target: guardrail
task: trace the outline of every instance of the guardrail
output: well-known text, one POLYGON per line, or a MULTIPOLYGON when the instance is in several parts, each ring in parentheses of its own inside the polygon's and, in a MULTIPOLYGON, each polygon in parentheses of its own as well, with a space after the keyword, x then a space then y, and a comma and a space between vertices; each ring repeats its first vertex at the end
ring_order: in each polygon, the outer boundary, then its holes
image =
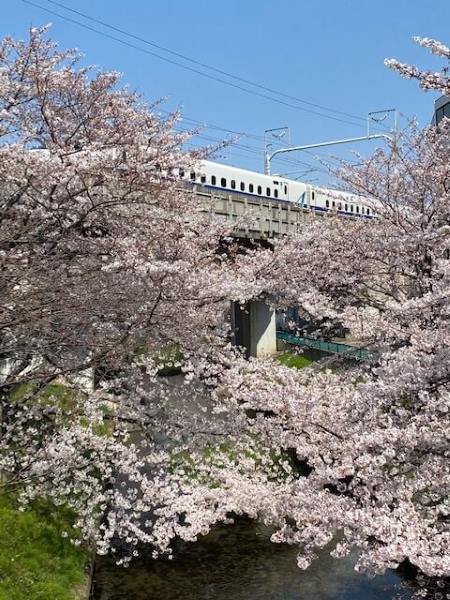
POLYGON ((332 354, 337 354, 359 359, 367 359, 375 354, 362 347, 357 347, 341 343, 298 336, 281 331, 277 331, 277 338, 291 344, 332 354))

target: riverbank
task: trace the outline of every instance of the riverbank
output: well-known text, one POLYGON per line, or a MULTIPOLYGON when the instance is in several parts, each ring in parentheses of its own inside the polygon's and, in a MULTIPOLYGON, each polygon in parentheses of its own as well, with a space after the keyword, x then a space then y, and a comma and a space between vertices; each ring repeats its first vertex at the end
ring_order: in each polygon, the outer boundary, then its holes
POLYGON ((36 501, 24 511, 20 511, 17 503, 13 497, 0 497, 0 600, 86 600, 88 594, 90 553, 88 549, 75 545, 63 536, 65 532, 73 535, 73 514, 69 511, 56 507, 47 502, 36 501))

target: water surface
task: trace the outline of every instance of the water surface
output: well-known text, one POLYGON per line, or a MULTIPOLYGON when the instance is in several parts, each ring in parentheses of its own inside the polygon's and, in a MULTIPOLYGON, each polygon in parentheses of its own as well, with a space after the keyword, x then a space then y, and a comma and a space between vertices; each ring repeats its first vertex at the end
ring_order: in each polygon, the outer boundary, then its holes
POLYGON ((412 592, 402 586, 401 578, 394 572, 370 579, 353 571, 354 559, 332 559, 325 550, 307 571, 301 571, 296 564, 296 549, 287 545, 272 544, 269 540, 269 531, 264 526, 243 520, 231 526, 216 527, 211 533, 192 544, 179 544, 173 560, 152 560, 150 552, 144 553, 128 568, 117 567, 110 558, 99 556, 95 575, 94 600, 390 600, 401 590, 403 600, 412 599, 412 592))

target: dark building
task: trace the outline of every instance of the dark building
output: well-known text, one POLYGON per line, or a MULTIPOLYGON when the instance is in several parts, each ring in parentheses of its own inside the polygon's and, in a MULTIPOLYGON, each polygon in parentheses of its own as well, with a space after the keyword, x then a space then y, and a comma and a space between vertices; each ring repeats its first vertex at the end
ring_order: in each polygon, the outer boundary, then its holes
POLYGON ((450 96, 443 95, 435 101, 434 109, 434 113, 433 117, 432 122, 435 125, 439 124, 443 117, 447 117, 450 118, 450 96))

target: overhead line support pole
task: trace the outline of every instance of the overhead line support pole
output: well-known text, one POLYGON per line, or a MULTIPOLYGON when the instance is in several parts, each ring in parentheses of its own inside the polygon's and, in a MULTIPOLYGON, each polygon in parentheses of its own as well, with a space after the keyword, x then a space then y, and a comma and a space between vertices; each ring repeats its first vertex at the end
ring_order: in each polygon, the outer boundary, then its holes
POLYGON ((365 141, 376 139, 381 139, 392 140, 392 136, 385 134, 375 134, 360 137, 350 138, 319 143, 281 149, 277 150, 270 154, 266 151, 265 158, 265 174, 270 175, 270 169, 271 161, 276 155, 289 152, 305 150, 322 147, 347 143, 365 141))

